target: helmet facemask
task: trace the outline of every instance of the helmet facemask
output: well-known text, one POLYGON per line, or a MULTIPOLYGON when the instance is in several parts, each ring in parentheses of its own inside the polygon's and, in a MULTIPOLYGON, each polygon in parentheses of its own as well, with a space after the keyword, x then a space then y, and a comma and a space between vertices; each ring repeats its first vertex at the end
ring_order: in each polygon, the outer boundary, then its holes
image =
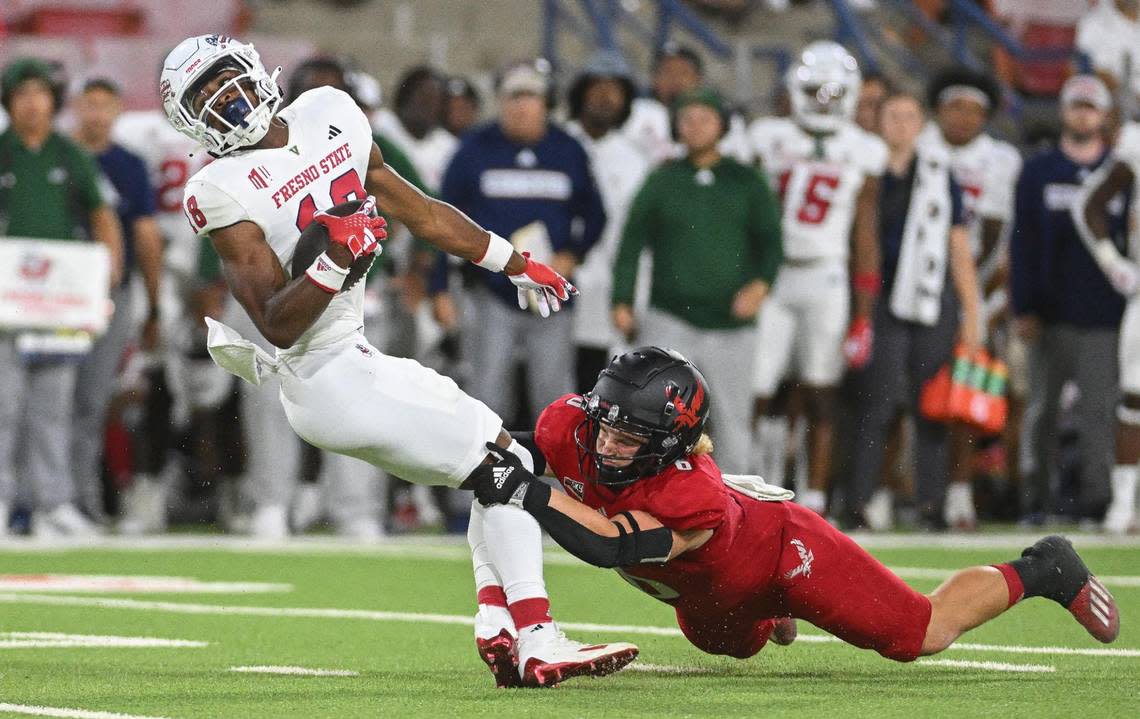
POLYGON ((219 49, 202 69, 188 77, 175 76, 184 83, 180 90, 170 85, 171 78, 164 76, 161 90, 169 119, 176 128, 201 144, 214 156, 223 156, 238 149, 253 146, 264 137, 282 99, 276 82, 280 67, 271 75, 266 72, 252 46, 226 39, 222 45, 217 41, 208 44, 219 49), (203 95, 204 89, 222 73, 227 71, 235 73, 207 97, 203 95), (216 107, 220 100, 236 90, 236 96, 222 107, 216 107))
POLYGON ((615 404, 608 403, 592 392, 585 395, 586 405, 586 418, 579 424, 574 433, 575 441, 579 451, 579 463, 585 475, 610 488, 623 488, 638 480, 658 473, 679 457, 691 451, 692 447, 678 448, 680 442, 674 433, 641 425, 622 418, 620 408, 615 404), (633 455, 606 455, 598 452, 598 440, 603 426, 645 440, 633 455), (614 462, 627 462, 616 467, 614 462))

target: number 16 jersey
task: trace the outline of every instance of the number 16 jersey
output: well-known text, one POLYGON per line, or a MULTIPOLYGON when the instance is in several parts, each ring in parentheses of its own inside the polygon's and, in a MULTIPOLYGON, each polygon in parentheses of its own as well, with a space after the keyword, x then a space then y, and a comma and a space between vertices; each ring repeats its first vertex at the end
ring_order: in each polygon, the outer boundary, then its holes
MULTIPOLYGON (((200 235, 247 220, 259 226, 281 265, 288 269, 300 234, 316 213, 346 201, 365 199, 364 184, 373 140, 368 120, 348 94, 327 86, 307 91, 277 114, 288 126, 288 140, 284 147, 238 151, 206 166, 190 179, 184 192, 183 209, 193 229, 200 235)), ((297 341, 297 351, 329 343, 362 327, 363 282, 349 290, 338 295, 308 331, 297 341)))
POLYGON ((855 215, 858 196, 867 177, 881 177, 886 167, 887 149, 882 140, 851 123, 845 124, 833 134, 816 136, 809 133, 788 118, 760 118, 753 122, 749 130, 753 145, 773 186, 779 189, 782 205, 782 226, 785 259, 802 262, 823 259, 846 260, 849 254, 850 236, 855 215))

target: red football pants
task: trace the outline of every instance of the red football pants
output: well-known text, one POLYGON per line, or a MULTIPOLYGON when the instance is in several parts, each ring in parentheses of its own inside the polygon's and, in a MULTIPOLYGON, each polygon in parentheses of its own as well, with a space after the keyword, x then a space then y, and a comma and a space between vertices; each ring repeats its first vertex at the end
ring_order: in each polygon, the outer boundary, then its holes
MULTIPOLYGON (((687 638, 702 651, 742 658, 753 656, 764 646, 773 628, 773 617, 789 616, 807 621, 857 647, 875 650, 884 657, 900 661, 912 661, 919 655, 931 615, 930 599, 915 590, 840 531, 813 512, 793 503, 781 503, 783 528, 772 536, 780 538, 780 546, 760 547, 757 551, 779 551, 778 569, 766 586, 758 587, 755 600, 720 614, 688 614, 678 607, 678 624, 687 638)), ((769 521, 780 516, 780 512, 765 512, 769 521)))

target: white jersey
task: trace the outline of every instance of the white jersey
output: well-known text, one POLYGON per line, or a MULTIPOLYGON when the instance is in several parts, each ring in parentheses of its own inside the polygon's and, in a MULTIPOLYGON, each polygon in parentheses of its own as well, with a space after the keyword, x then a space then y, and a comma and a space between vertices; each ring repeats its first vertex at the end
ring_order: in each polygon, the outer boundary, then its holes
MULTIPOLYGON (((1136 178, 1140 178, 1140 123, 1131 122, 1126 124, 1122 127, 1116 143, 1113 149, 1113 156, 1115 160, 1126 164, 1136 178)), ((1131 216, 1128 224, 1130 229, 1128 241, 1127 256, 1135 261, 1140 262, 1140 231, 1137 222, 1140 217, 1140 182, 1133 182, 1133 192, 1131 202, 1131 216)))
MULTIPOLYGON (((615 130, 596 140, 589 136, 577 122, 572 121, 566 124, 566 131, 581 143, 590 158, 594 176, 605 207, 607 222, 600 239, 591 249, 575 273, 575 282, 582 293, 575 301, 575 342, 581 345, 609 349, 621 341, 610 321, 610 299, 614 258, 631 204, 649 171, 649 162, 641 150, 621 131, 615 130)), ((639 271, 638 295, 647 301, 648 273, 639 271)), ((643 308, 646 302, 635 302, 635 306, 643 308)))
POLYGON ((981 250, 981 229, 984 218, 1003 221, 1008 229, 1013 216, 1015 187, 1022 165, 1021 156, 1013 146, 983 133, 965 145, 953 146, 946 142, 938 126, 931 121, 924 129, 918 140, 918 147, 939 148, 949 154, 954 180, 961 186, 966 222, 970 230, 972 246, 976 256, 981 250))
MULTIPOLYGON (((281 148, 240 151, 218 159, 195 174, 187 184, 183 205, 192 227, 201 235, 244 221, 257 224, 283 267, 289 267, 301 230, 311 222, 315 213, 346 201, 365 199, 364 185, 373 139, 368 120, 348 94, 328 86, 307 91, 277 114, 289 127, 288 142, 281 148)), ((336 296, 311 328, 298 341, 291 353, 332 342, 363 327, 363 282, 336 296)))
POLYGON ((749 130, 755 152, 767 173, 774 190, 778 190, 782 203, 782 223, 784 254, 787 259, 800 262, 824 259, 846 260, 850 250, 850 238, 857 207, 857 199, 867 178, 880 177, 886 169, 887 147, 881 139, 851 123, 845 124, 835 133, 817 138, 788 118, 760 118, 753 122, 749 130))
POLYGON ((117 120, 112 131, 113 140, 138 156, 143 160, 156 195, 156 220, 166 240, 164 258, 166 266, 184 279, 196 276, 199 260, 200 240, 192 229, 187 228, 186 217, 182 209, 183 188, 190 177, 213 159, 194 141, 174 129, 161 111, 124 112, 117 120))
POLYGON ((374 131, 400 147, 406 154, 430 192, 438 194, 446 170, 459 145, 459 139, 441 127, 434 128, 421 139, 417 139, 407 131, 394 113, 386 109, 382 109, 375 114, 374 131))

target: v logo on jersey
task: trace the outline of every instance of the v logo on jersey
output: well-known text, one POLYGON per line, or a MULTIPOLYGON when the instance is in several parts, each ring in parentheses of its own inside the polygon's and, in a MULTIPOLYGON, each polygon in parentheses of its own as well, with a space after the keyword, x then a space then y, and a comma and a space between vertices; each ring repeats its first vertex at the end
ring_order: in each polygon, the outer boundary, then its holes
POLYGON ((342 133, 340 129, 335 126, 330 124, 329 126, 328 137, 329 140, 333 139, 342 133))
POLYGON ((502 489, 507 479, 514 470, 514 467, 495 467, 492 471, 492 479, 497 489, 502 489))
POLYGON ((812 567, 814 560, 814 555, 812 551, 808 549, 800 539, 794 539, 789 543, 796 548, 801 562, 800 565, 786 572, 784 575, 786 579, 793 579, 798 576, 807 577, 811 575, 812 567))

